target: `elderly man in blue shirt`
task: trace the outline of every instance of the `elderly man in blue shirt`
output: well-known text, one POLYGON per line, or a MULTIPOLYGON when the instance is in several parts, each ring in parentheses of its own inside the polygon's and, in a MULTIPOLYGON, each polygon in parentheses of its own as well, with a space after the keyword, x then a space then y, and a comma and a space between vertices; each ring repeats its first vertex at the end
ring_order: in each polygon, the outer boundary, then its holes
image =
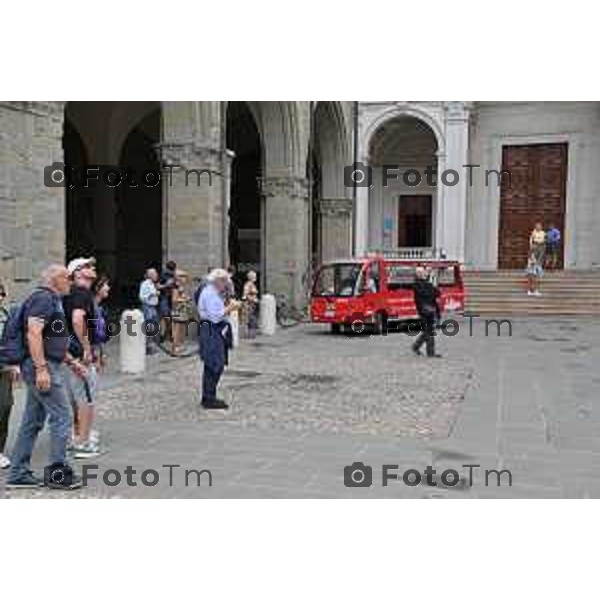
POLYGON ((232 300, 226 306, 223 297, 229 285, 229 273, 223 269, 214 269, 207 277, 207 282, 198 299, 198 310, 200 317, 200 356, 204 364, 202 382, 202 406, 206 409, 227 409, 228 405, 223 401, 216 398, 217 387, 227 361, 227 352, 231 345, 231 330, 227 315, 231 312, 240 308, 239 302, 232 300))

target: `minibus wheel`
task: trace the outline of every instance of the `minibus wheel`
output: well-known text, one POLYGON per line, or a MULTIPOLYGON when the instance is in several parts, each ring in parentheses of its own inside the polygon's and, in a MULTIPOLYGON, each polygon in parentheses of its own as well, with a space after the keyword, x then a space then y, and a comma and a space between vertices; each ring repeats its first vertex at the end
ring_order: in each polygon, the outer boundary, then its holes
POLYGON ((330 327, 331 333, 335 335, 339 334, 341 331, 341 325, 338 323, 332 323, 330 327))

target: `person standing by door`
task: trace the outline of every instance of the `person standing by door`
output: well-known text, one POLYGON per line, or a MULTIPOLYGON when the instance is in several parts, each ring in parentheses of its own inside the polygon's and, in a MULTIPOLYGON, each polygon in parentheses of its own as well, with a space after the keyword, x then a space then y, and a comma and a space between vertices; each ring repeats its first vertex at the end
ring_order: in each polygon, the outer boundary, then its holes
POLYGON ((558 264, 559 255, 561 239, 561 232, 555 225, 551 224, 549 229, 546 233, 546 262, 545 267, 555 270, 557 268, 558 264))
POLYGON ((530 252, 533 252, 538 263, 543 264, 546 242, 546 235, 541 222, 537 222, 534 227, 530 235, 529 246, 530 252))

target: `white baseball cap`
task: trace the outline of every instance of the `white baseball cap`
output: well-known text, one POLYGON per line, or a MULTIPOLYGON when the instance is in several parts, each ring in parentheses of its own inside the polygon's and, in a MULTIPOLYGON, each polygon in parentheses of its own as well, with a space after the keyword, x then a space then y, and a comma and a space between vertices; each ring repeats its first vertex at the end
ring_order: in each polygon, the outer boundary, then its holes
POLYGON ((96 261, 94 257, 84 258, 80 257, 70 261, 67 267, 68 273, 71 277, 75 271, 87 265, 95 265, 96 261))

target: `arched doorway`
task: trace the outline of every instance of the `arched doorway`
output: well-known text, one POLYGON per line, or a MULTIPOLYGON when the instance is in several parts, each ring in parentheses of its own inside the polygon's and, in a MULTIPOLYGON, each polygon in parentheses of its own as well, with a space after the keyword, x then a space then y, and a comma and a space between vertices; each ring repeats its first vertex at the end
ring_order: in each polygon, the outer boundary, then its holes
POLYGON ((74 189, 65 187, 66 213, 66 259, 78 256, 96 256, 99 272, 107 274, 113 282, 112 304, 119 308, 137 304, 137 288, 146 267, 151 264, 160 266, 162 259, 162 192, 160 182, 157 186, 142 185, 136 180, 146 171, 161 172, 156 150, 161 138, 161 105, 154 102, 68 102, 65 106, 63 135, 64 163, 70 166, 90 168, 98 177, 90 180, 86 187, 80 179, 74 189), (104 174, 117 169, 136 173, 129 180, 138 185, 129 185, 125 176, 117 186, 107 185, 104 174))
MULTIPOLYGON (((66 257, 67 261, 79 256, 90 256, 95 253, 93 208, 94 196, 89 190, 79 186, 70 187, 68 184, 65 188, 65 199, 66 257)), ((70 120, 66 118, 64 124, 64 133, 62 142, 64 155, 64 163, 77 169, 89 164, 87 156, 88 154, 81 136, 70 120)))
POLYGON ((236 269, 236 287, 240 287, 248 270, 253 270, 257 272, 260 284, 262 273, 262 213, 260 184, 263 170, 263 158, 261 138, 255 118, 247 102, 229 102, 227 106, 226 119, 226 147, 232 153, 230 173, 230 192, 228 246, 230 262, 236 269))
POLYGON ((117 271, 116 276, 119 286, 119 300, 124 305, 136 304, 139 283, 143 276, 145 269, 152 266, 160 271, 162 262, 162 199, 160 178, 154 176, 160 173, 160 164, 156 150, 160 141, 161 113, 157 110, 143 119, 132 128, 125 140, 120 154, 119 165, 122 169, 131 169, 136 186, 120 185, 117 189, 116 203, 117 209, 116 227, 117 249, 117 271))
POLYGON ((401 115, 388 120, 375 131, 369 142, 369 163, 372 168, 373 185, 369 192, 368 229, 368 247, 372 250, 400 250, 417 256, 432 252, 436 245, 436 234, 438 203, 437 184, 438 154, 438 141, 435 133, 429 125, 415 116, 401 115))

